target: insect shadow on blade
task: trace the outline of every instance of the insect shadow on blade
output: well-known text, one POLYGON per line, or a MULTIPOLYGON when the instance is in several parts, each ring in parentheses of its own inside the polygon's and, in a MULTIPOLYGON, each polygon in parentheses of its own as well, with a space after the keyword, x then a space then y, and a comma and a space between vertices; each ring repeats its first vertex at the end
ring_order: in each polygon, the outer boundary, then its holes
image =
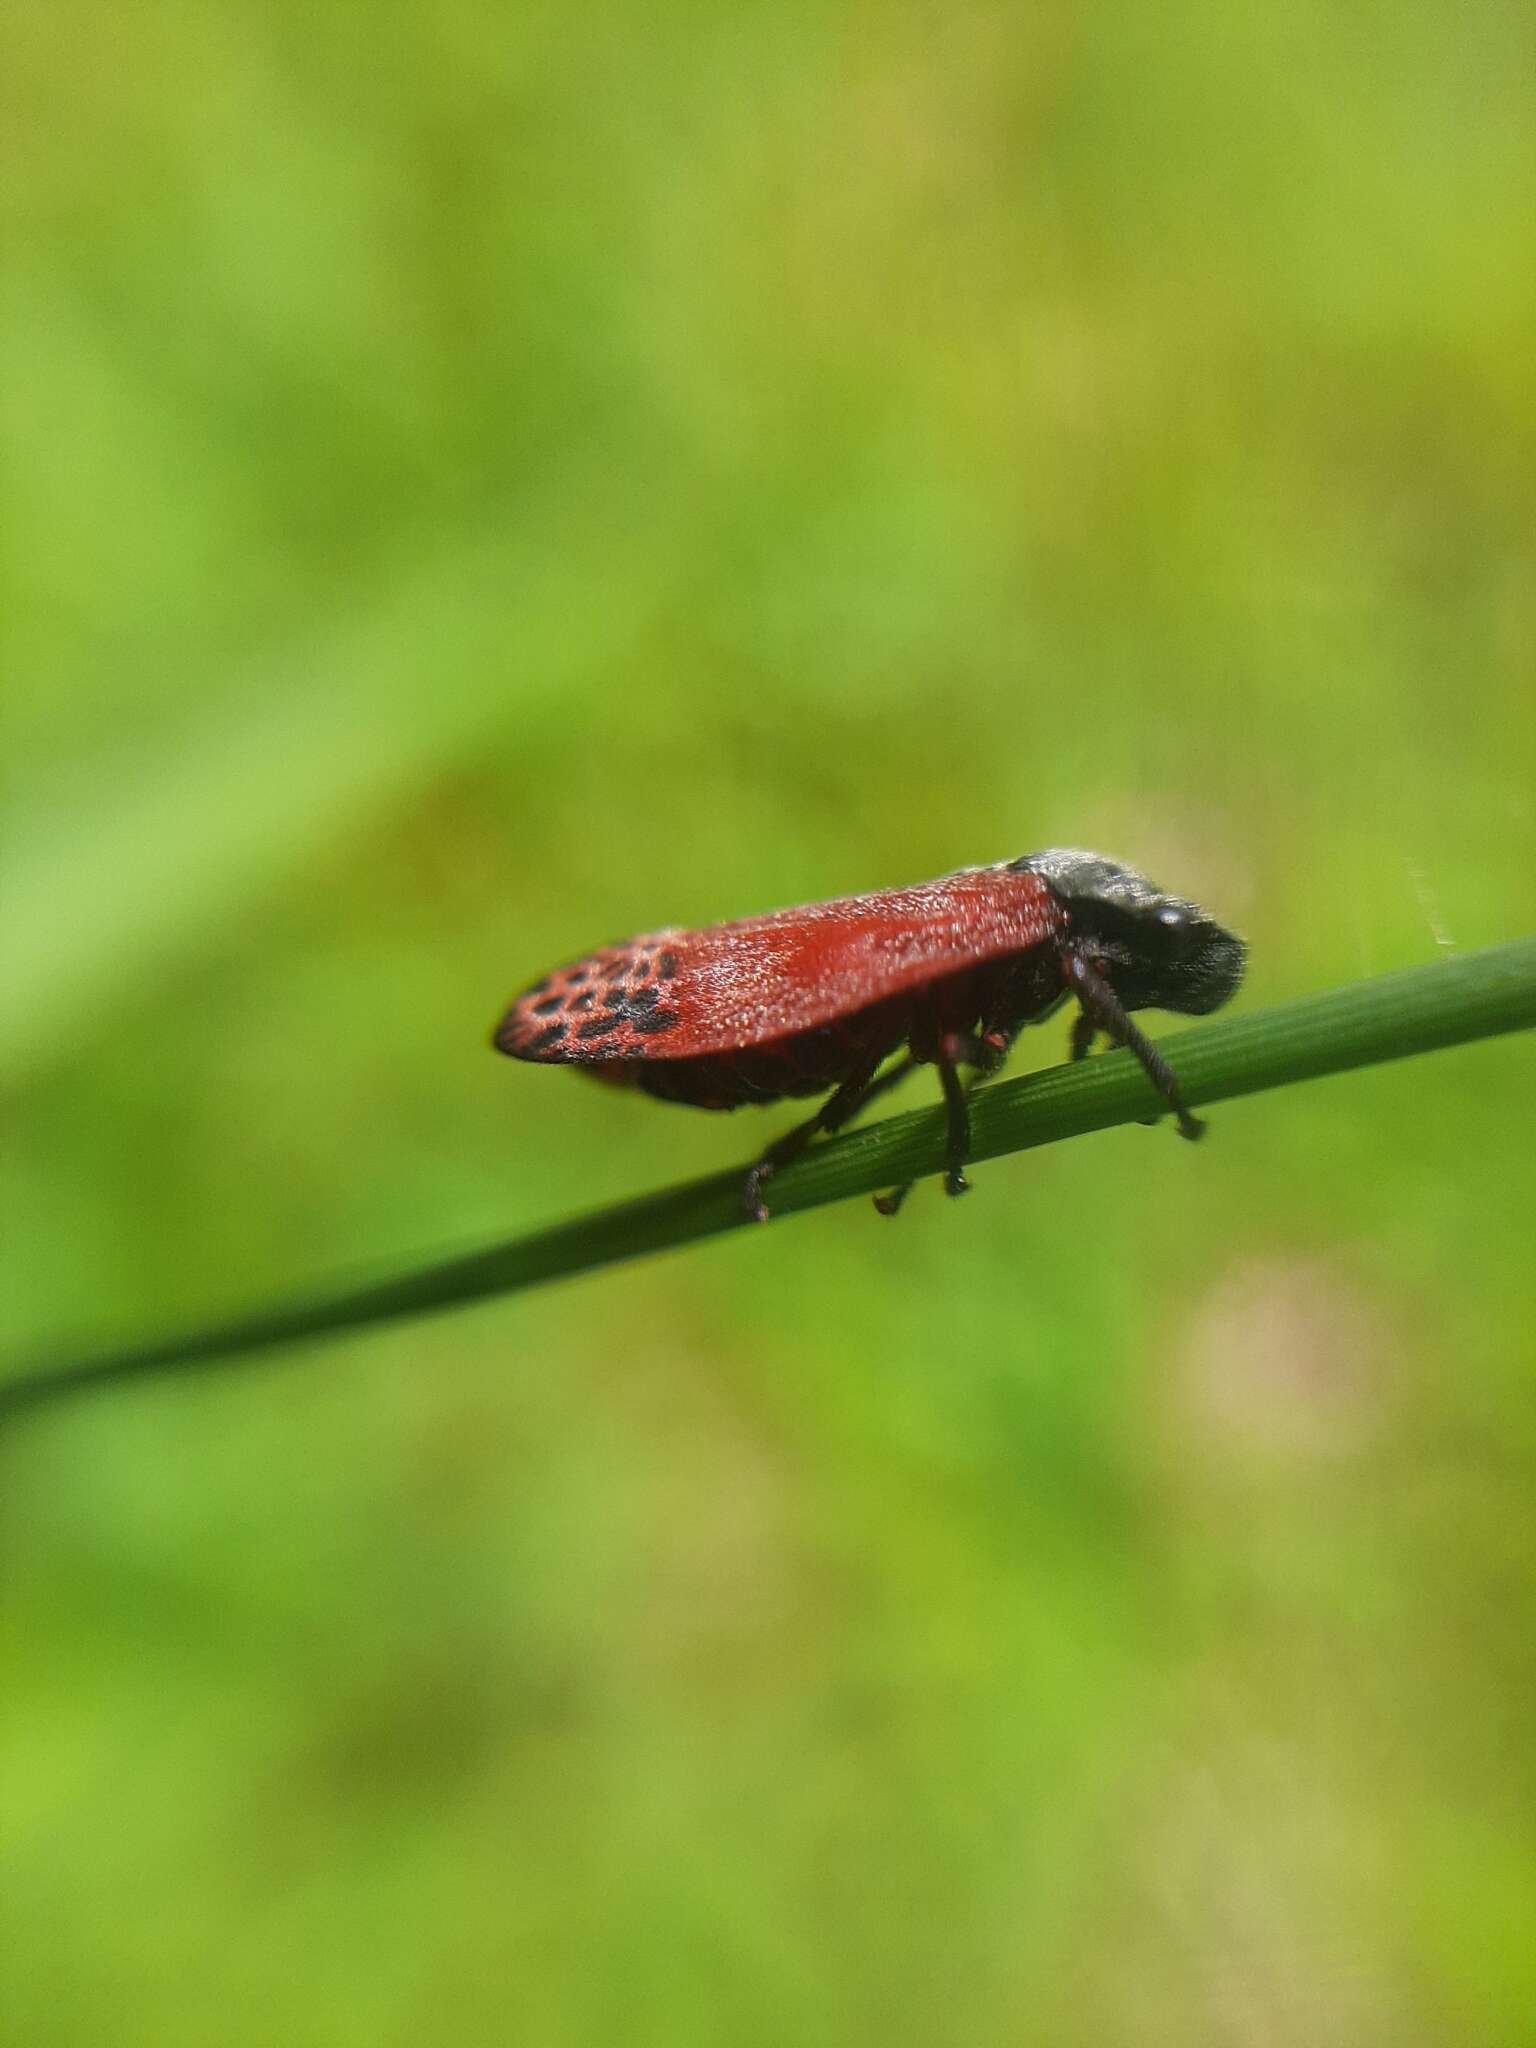
MULTIPOLYGON (((765 1184, 819 1135, 840 1129, 919 1064, 937 1067, 947 1111, 945 1190, 963 1194, 970 1146, 969 1091, 999 1068, 1020 1031, 1076 999, 1071 1055, 1085 1057, 1099 1033, 1132 1051, 1190 1139, 1203 1128, 1185 1107, 1175 1075, 1129 1014, 1146 1007, 1203 1016, 1231 998, 1243 975, 1246 945, 1190 901, 1163 892, 1135 869, 1090 851, 1051 849, 915 886, 843 898, 697 930, 663 930, 600 950, 551 973, 516 1000, 495 1031, 494 1047, 521 1060, 575 1066, 607 1082, 634 1086, 659 1099, 716 1111, 824 1094, 820 1110, 766 1149, 745 1174, 742 1199, 747 1217, 766 1222, 765 1184)), ((895 1214, 911 1183, 876 1199, 882 1213, 895 1214)))

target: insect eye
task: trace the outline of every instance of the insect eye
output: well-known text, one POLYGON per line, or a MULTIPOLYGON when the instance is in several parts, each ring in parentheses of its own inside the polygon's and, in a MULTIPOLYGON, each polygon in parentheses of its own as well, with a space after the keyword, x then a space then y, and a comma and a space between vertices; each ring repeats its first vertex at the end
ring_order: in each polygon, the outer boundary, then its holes
POLYGON ((1156 912, 1156 922, 1163 933, 1179 948, 1187 945, 1193 933, 1194 921, 1187 909, 1181 905, 1165 904, 1156 912))

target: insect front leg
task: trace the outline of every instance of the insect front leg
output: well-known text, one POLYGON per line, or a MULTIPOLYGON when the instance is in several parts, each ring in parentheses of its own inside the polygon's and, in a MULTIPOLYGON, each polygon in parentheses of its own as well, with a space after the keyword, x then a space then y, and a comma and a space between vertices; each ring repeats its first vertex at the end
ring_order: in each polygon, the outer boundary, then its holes
POLYGON ((1073 1056, 1080 1057, 1086 1052, 1095 1032, 1101 1031, 1135 1054, 1147 1075, 1177 1117, 1180 1134, 1191 1141, 1201 1136, 1205 1124, 1186 1110, 1176 1076, 1169 1065, 1126 1012, 1108 981, 1084 957, 1069 951, 1063 954, 1063 975, 1082 1010, 1073 1032, 1073 1056))
MULTIPOLYGON (((1080 1008, 1073 1022, 1070 1037, 1070 1058, 1075 1063, 1088 1057, 1101 1027, 1087 1011, 1080 1008)), ((1159 1122, 1159 1117, 1155 1115, 1137 1120, 1149 1128, 1159 1122)), ((1127 1041, 1117 1040, 1123 1046, 1127 1041)))
POLYGON ((815 1116, 785 1134, 749 1169, 743 1185, 742 1204, 749 1221, 766 1222, 771 1214, 761 1198, 762 1184, 780 1168, 801 1155, 818 1135, 838 1131, 870 1102, 906 1077, 916 1063, 908 1056, 884 1074, 876 1074, 883 1053, 862 1062, 857 1070, 835 1090, 815 1116))

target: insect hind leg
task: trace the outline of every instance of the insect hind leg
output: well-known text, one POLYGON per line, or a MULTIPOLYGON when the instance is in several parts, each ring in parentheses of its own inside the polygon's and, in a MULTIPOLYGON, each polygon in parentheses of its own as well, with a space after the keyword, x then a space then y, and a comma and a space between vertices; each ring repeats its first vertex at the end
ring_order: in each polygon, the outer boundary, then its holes
POLYGON ((833 1133, 844 1126, 872 1101, 905 1078, 916 1063, 907 1056, 885 1073, 876 1073, 882 1056, 866 1061, 834 1091, 814 1117, 795 1127, 771 1145, 746 1173, 742 1191, 742 1206, 749 1221, 768 1222, 770 1213, 762 1198, 763 1184, 781 1168, 800 1156, 818 1135, 833 1133))

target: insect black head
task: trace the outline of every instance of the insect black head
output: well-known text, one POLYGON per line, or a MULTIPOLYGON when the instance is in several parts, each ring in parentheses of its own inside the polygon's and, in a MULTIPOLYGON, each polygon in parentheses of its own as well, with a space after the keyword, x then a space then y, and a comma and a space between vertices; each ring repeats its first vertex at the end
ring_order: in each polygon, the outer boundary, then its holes
POLYGON ((1200 1016, 1229 1001, 1243 978, 1246 944, 1191 902, 1161 891, 1138 871, 1097 854, 1074 849, 1048 849, 1012 863, 1019 870, 1039 874, 1070 915, 1069 943, 1099 965, 1125 1009, 1156 1008, 1200 1016))

